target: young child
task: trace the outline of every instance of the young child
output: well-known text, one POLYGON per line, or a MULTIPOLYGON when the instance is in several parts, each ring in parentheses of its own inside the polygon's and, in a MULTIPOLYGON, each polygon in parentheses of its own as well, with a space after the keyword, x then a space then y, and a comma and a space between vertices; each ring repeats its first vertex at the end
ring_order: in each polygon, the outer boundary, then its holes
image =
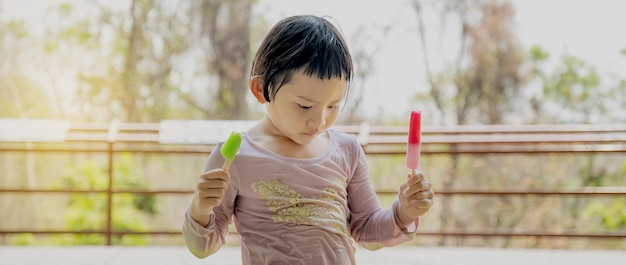
POLYGON ((195 192, 185 217, 183 235, 189 250, 198 257, 203 258, 214 253, 224 244, 232 216, 241 237, 242 264, 355 264, 355 242, 371 250, 413 240, 420 217, 431 207, 434 194, 429 183, 421 173, 409 174, 407 181, 400 186, 399 197, 391 209, 382 209, 369 179, 367 161, 363 150, 353 135, 329 129, 337 119, 353 73, 352 60, 346 43, 338 29, 325 19, 315 16, 293 16, 278 22, 270 31, 259 48, 252 66, 250 89, 257 101, 266 106, 266 116, 248 131, 242 133, 241 147, 228 172, 221 169, 224 160, 219 151, 212 152, 195 188, 195 192))

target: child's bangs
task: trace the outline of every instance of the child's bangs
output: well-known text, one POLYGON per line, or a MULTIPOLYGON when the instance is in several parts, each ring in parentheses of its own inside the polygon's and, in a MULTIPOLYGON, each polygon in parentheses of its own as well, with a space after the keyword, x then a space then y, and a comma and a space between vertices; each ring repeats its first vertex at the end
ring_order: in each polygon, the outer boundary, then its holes
POLYGON ((334 47, 318 48, 316 55, 309 58, 309 60, 303 67, 303 72, 310 76, 317 75, 318 78, 323 79, 338 78, 340 79, 351 80, 352 76, 352 67, 350 55, 338 44, 334 47))

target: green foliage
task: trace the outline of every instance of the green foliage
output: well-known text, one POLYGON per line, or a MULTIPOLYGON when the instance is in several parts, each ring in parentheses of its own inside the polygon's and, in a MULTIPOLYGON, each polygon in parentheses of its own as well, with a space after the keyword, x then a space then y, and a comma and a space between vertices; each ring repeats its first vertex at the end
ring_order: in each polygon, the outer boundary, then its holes
POLYGON ((29 32, 23 20, 10 20, 5 26, 6 30, 12 34, 14 38, 19 39, 23 39, 28 37, 29 36, 29 32))
POLYGON ((587 219, 592 221, 591 223, 597 224, 601 224, 602 228, 609 230, 618 230, 626 228, 626 200, 614 200, 609 203, 605 203, 599 200, 595 200, 589 204, 587 206, 582 216, 587 219))
POLYGON ((5 117, 34 118, 52 118, 53 112, 48 101, 40 99, 46 98, 44 91, 39 90, 36 84, 28 77, 21 73, 18 72, 14 73, 9 73, 5 76, 0 72, 0 96, 3 100, 3 102, 0 106, 0 118, 5 117), (8 104, 3 104, 6 102, 11 102, 8 104))
MULTIPOLYGON (((67 209, 62 212, 66 229, 82 231, 106 230, 108 201, 105 194, 71 194, 67 203, 67 209)), ((145 231, 145 214, 152 215, 157 213, 155 196, 149 195, 115 194, 112 200, 113 207, 112 222, 114 231, 145 231)), ((106 190, 108 183, 108 174, 105 166, 94 161, 87 161, 72 168, 54 188, 77 189, 91 189, 106 190)), ((132 154, 123 154, 114 162, 114 189, 144 189, 149 186, 143 178, 143 173, 134 166, 132 154)), ((104 235, 94 234, 85 235, 63 235, 53 237, 53 241, 61 245, 100 245, 106 243, 104 235)), ((142 245, 147 243, 145 236, 133 236, 125 235, 114 237, 113 244, 119 245, 142 245)))
MULTIPOLYGON (((61 52, 60 45, 91 55, 80 61, 81 68, 77 69, 77 78, 78 88, 76 102, 79 108, 94 112, 82 116, 103 117, 108 120, 115 118, 131 122, 154 122, 182 112, 188 113, 187 105, 183 104, 174 104, 180 91, 180 84, 173 82, 170 75, 180 70, 172 66, 177 57, 188 51, 189 45, 188 40, 190 33, 190 18, 186 12, 179 12, 168 9, 168 4, 162 1, 131 1, 131 10, 116 10, 91 0, 88 4, 96 13, 88 15, 76 14, 76 19, 62 21, 49 29, 50 35, 47 51, 61 52)), ((61 19, 73 13, 72 5, 62 4, 52 10, 51 14, 61 19)), ((71 58, 77 56, 68 54, 71 58)), ((184 9, 187 5, 180 5, 184 9)))
POLYGON ((5 23, 0 22, 0 97, 2 101, 0 104, 0 118, 9 117, 32 118, 48 118, 51 114, 50 107, 47 100, 41 100, 47 98, 45 92, 39 88, 31 74, 23 67, 28 63, 28 59, 23 55, 23 50, 28 49, 31 44, 30 33, 26 25, 23 20, 11 20, 5 23))
POLYGON ((551 98, 556 99, 558 98, 564 104, 572 106, 590 99, 596 94, 600 79, 595 67, 587 66, 584 61, 573 56, 566 56, 563 57, 563 67, 556 72, 555 72, 551 80, 545 80, 544 87, 544 95, 551 98))
MULTIPOLYGON (((623 121, 624 117, 614 110, 626 106, 626 80, 618 76, 604 75, 598 72, 594 66, 573 55, 566 54, 561 57, 559 62, 555 62, 554 68, 547 68, 547 63, 549 56, 540 46, 533 46, 529 51, 529 56, 531 63, 531 72, 533 77, 542 84, 543 94, 532 100, 537 114, 537 120, 549 123, 610 123, 623 121)), ((621 53, 626 55, 625 50, 621 53)))
POLYGON ((542 47, 538 45, 535 45, 530 48, 530 57, 531 61, 536 62, 541 62, 547 60, 549 57, 549 53, 542 48, 542 47))
POLYGON ((35 243, 36 239, 34 235, 32 234, 18 234, 20 235, 13 236, 11 239, 11 245, 18 246, 27 246, 32 245, 35 243))
MULTIPOLYGON (((597 228, 604 230, 618 230, 626 228, 626 200, 622 198, 620 199, 615 199, 608 201, 594 200, 587 204, 583 213, 583 217, 587 220, 591 221, 592 224, 596 224, 597 228)), ((605 186, 604 181, 608 178, 614 177, 614 178, 623 180, 626 173, 626 162, 624 162, 620 171, 612 176, 603 172, 593 178, 589 178, 587 183, 583 183, 590 186, 605 186)), ((620 185, 620 182, 615 184, 620 185)))
POLYGON ((603 114, 611 111, 600 102, 605 102, 611 93, 615 93, 614 89, 602 85, 600 74, 595 67, 575 56, 566 54, 561 57, 561 61, 552 69, 548 69, 545 65, 550 55, 539 46, 533 46, 529 51, 529 56, 532 65, 531 70, 532 76, 541 82, 543 88, 542 95, 535 98, 535 108, 537 115, 542 115, 536 119, 552 123, 591 123, 603 114))

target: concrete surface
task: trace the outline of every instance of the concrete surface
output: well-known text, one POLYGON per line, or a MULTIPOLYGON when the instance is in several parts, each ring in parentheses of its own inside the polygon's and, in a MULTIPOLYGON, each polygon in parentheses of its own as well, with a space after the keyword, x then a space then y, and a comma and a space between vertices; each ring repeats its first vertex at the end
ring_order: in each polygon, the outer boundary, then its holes
MULTIPOLYGON (((567 250, 526 249, 457 248, 453 247, 445 248, 395 247, 371 252, 360 248, 357 252, 357 260, 360 265, 382 264, 387 265, 452 265, 456 264, 471 265, 560 265, 595 265, 626 264, 626 251, 612 250, 597 250, 591 251, 567 250)), ((223 265, 240 264, 240 249, 236 247, 224 247, 214 255, 204 259, 197 259, 184 247, 120 247, 92 246, 70 247, 28 247, 0 246, 0 265, 132 265, 140 264, 153 265, 169 265, 218 264, 223 265)))

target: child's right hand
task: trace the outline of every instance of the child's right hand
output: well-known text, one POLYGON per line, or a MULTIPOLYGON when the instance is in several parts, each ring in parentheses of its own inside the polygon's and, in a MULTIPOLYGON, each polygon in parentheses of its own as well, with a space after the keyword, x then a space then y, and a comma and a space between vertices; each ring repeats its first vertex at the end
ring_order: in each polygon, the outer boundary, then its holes
POLYGON ((230 175, 225 171, 219 168, 217 168, 203 173, 200 177, 195 188, 190 210, 190 214, 193 219, 201 225, 205 227, 209 224, 211 214, 213 207, 220 205, 228 187, 228 182, 230 179, 230 175))

